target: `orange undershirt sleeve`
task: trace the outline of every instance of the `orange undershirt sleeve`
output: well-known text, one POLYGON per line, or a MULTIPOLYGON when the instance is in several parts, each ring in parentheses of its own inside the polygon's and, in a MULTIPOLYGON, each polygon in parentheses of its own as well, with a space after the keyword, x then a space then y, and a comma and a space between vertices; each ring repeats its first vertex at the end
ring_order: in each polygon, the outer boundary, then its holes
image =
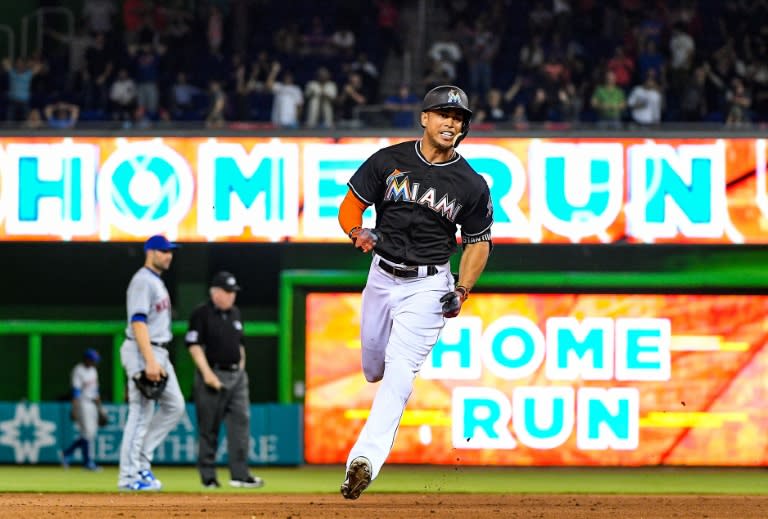
POLYGON ((339 223, 344 232, 348 235, 353 228, 362 226, 362 217, 363 213, 368 206, 365 203, 355 196, 352 190, 348 190, 346 195, 339 208, 339 223))

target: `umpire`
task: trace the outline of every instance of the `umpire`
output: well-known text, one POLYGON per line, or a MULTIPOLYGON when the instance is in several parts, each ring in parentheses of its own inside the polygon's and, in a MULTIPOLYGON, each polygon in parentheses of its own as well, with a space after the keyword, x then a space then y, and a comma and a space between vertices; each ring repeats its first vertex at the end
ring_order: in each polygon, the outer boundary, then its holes
POLYGON ((193 389, 199 432, 198 466, 203 486, 207 488, 217 488, 221 486, 216 476, 216 455, 221 422, 226 421, 229 468, 231 478, 230 486, 242 488, 258 488, 264 485, 263 479, 250 475, 248 464, 250 434, 250 404, 248 376, 244 369, 245 355, 242 324, 240 310, 234 303, 240 287, 232 273, 221 271, 213 277, 209 291, 210 299, 201 304, 192 312, 185 340, 190 353, 197 367, 193 389))

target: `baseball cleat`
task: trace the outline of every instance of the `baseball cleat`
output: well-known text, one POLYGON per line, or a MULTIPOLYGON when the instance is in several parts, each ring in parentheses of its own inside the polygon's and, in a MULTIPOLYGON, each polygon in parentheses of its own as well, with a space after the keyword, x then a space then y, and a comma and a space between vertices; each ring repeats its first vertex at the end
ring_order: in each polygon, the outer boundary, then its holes
POLYGON ((153 490, 162 490, 162 485, 161 481, 156 478, 150 469, 146 469, 138 472, 139 479, 144 482, 151 486, 153 490))
POLYGON ((65 469, 69 468, 72 461, 72 460, 71 456, 63 454, 63 452, 59 451, 60 459, 61 466, 65 469))
POLYGON ((366 488, 370 485, 372 477, 372 469, 370 461, 364 457, 356 457, 350 464, 346 474, 346 479, 342 484, 340 490, 343 497, 347 499, 357 499, 366 488))
POLYGON ((218 480, 214 478, 206 480, 205 479, 202 483, 204 488, 209 489, 211 489, 220 488, 221 486, 218 480))
POLYGON ((253 476, 249 476, 244 479, 234 479, 230 480, 229 485, 233 487, 240 488, 260 488, 264 486, 264 482, 262 478, 253 476))
POLYGON ((126 491, 156 491, 160 489, 155 487, 150 483, 142 479, 138 479, 131 483, 119 486, 119 490, 126 491))

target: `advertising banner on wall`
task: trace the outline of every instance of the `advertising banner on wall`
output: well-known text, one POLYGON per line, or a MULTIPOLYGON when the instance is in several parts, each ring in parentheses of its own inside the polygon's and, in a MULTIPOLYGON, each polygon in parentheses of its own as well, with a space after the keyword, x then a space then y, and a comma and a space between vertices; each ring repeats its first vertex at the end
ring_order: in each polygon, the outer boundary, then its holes
MULTIPOLYGON (((448 320, 439 340, 418 375, 389 460, 396 463, 559 466, 566 465, 732 465, 755 466, 768 465, 768 411, 765 407, 768 375, 768 295, 605 294, 474 294, 466 301, 459 317, 448 320)), ((343 463, 365 420, 379 384, 368 384, 362 375, 359 336, 360 295, 344 293, 312 293, 307 296, 305 432, 305 456, 308 463, 343 463)))
MULTIPOLYGON (((60 463, 59 452, 69 446, 78 435, 75 425, 70 419, 70 404, 51 402, 46 403, 0 402, 0 463, 23 464, 39 464, 60 463)), ((300 405, 252 404, 250 412, 250 428, 251 434, 248 450, 248 462, 254 465, 295 465, 303 463, 301 436, 301 410, 300 405)), ((198 432, 194 405, 188 403, 187 411, 180 422, 155 451, 154 464, 197 464, 198 432)), ((106 404, 111 424, 99 429, 93 449, 96 462, 100 464, 118 464, 120 448, 128 410, 128 405, 106 404)), ((216 463, 226 463, 228 458, 226 436, 224 432, 220 437, 216 463)), ((74 459, 74 464, 81 461, 79 450, 74 459)))
MULTIPOLYGON (((135 241, 160 231, 181 242, 312 242, 347 241, 337 224, 338 208, 351 175, 375 150, 406 139, 330 138, 72 137, 1 137, 0 142, 0 241, 135 241)), ((481 138, 469 138, 461 144, 460 153, 489 183, 495 211, 494 239, 500 243, 768 243, 768 195, 765 139, 711 139, 481 138)), ((416 203, 436 211, 454 204, 455 194, 413 184, 401 175, 393 188, 404 203, 416 203)), ((364 225, 373 227, 376 215, 368 209, 364 225)))

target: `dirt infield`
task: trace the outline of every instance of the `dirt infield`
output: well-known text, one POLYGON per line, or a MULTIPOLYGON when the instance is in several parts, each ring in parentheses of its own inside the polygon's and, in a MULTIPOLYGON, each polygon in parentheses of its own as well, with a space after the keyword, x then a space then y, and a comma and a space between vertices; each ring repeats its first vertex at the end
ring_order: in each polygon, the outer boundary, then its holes
POLYGON ((126 519, 137 518, 277 518, 288 519, 307 518, 360 519, 430 517, 471 519, 480 518, 594 519, 611 518, 674 518, 678 519, 699 518, 715 519, 719 518, 760 519, 768 517, 768 496, 664 496, 485 494, 366 494, 356 501, 346 501, 335 495, 280 495, 255 492, 251 494, 171 494, 167 493, 127 494, 0 494, 0 510, 3 518, 95 518, 116 517, 126 519))

